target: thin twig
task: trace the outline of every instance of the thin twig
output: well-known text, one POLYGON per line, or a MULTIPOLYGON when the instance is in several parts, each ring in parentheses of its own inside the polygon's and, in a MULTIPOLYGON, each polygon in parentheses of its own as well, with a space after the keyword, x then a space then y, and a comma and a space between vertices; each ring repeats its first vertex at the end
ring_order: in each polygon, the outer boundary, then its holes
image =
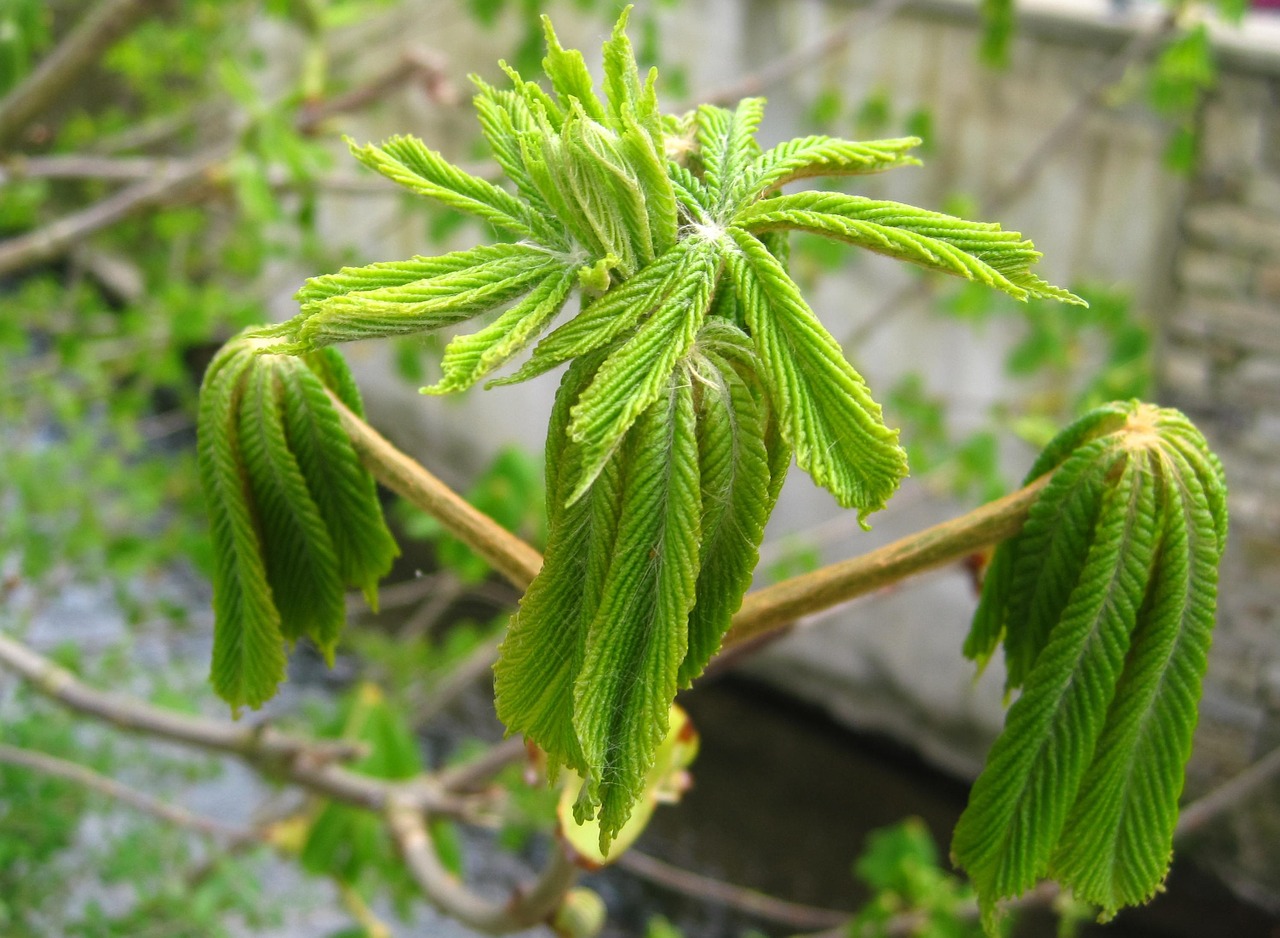
POLYGON ((508 899, 495 901, 477 895, 444 868, 432 842, 422 812, 411 806, 393 803, 386 812, 389 828, 411 874, 426 897, 445 914, 470 927, 489 934, 499 934, 525 929, 544 922, 550 917, 576 879, 577 870, 558 841, 554 842, 546 865, 537 880, 528 886, 516 889, 508 899))
POLYGON ((296 123, 299 130, 304 133, 313 132, 326 120, 338 114, 360 110, 380 100, 403 85, 416 80, 421 83, 428 97, 433 103, 444 106, 455 106, 458 102, 459 96, 456 88, 449 79, 444 58, 433 51, 418 47, 410 47, 403 51, 399 60, 387 70, 367 83, 329 100, 314 103, 304 108, 296 123))
POLYGON ((160 0, 105 0, 92 8, 22 82, 0 101, 0 149, 6 148, 31 121, 52 105, 114 44, 134 29, 137 24, 160 9, 160 0))
POLYGON ((478 756, 458 765, 443 769, 437 773, 437 778, 443 788, 459 794, 475 792, 490 784, 493 778, 507 766, 520 761, 528 756, 528 748, 522 737, 512 736, 487 749, 478 756))
POLYGON ((0 763, 23 767, 47 776, 64 779, 106 796, 120 803, 174 825, 213 838, 235 844, 262 840, 261 836, 251 829, 234 827, 218 820, 201 816, 180 807, 161 800, 79 764, 44 753, 0 743, 0 763))
POLYGON ((671 865, 634 849, 621 853, 616 862, 617 866, 650 882, 695 899, 711 901, 790 928, 813 929, 832 927, 848 921, 850 913, 806 905, 785 900, 748 888, 728 883, 671 865))
POLYGON ((469 652, 465 658, 450 668, 448 674, 418 702, 411 704, 408 708, 412 714, 413 725, 422 726, 428 723, 482 677, 488 676, 497 657, 502 637, 499 633, 482 642, 469 652))
POLYGON ((801 48, 788 53, 766 64, 759 69, 729 85, 699 96, 695 103, 731 104, 744 97, 758 94, 794 73, 810 70, 815 64, 840 52, 854 40, 872 32, 907 6, 910 0, 879 0, 875 4, 849 16, 841 26, 825 31, 822 38, 801 48))
POLYGON ((124 189, 84 209, 64 216, 39 229, 0 242, 0 275, 55 258, 71 247, 103 229, 112 226, 144 209, 179 198, 207 181, 207 175, 223 157, 220 152, 217 157, 207 157, 190 161, 174 171, 165 172, 124 189))

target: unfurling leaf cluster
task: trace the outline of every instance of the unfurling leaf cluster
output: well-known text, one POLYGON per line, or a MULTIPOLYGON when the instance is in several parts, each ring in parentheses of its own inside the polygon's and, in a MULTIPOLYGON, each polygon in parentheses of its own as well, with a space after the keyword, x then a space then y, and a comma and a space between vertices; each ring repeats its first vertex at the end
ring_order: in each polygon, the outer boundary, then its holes
POLYGON ((791 459, 861 518, 884 507, 907 471, 906 458, 866 384, 804 299, 787 270, 787 234, 794 229, 840 240, 928 268, 990 285, 1017 297, 1075 298, 1029 272, 1039 254, 1016 233, 904 205, 827 192, 782 193, 783 186, 810 177, 874 173, 914 163, 915 138, 858 143, 814 135, 764 149, 755 141, 765 102, 753 97, 730 109, 705 105, 678 117, 659 113, 655 73, 641 77, 625 30, 625 12, 603 48, 603 93, 598 95, 581 53, 563 48, 547 22, 546 88, 506 68, 509 88, 476 81, 480 127, 511 188, 469 175, 413 137, 353 148, 359 161, 408 189, 478 218, 514 241, 351 269, 308 281, 298 295, 302 313, 281 328, 274 353, 308 356, 339 342, 422 332, 491 313, 486 326, 450 341, 433 394, 464 390, 492 374, 536 342, 522 366, 492 384, 518 382, 567 364, 547 437, 548 540, 545 563, 513 619, 496 671, 498 713, 512 732, 522 732, 584 780, 578 818, 599 817, 602 849, 625 823, 653 762, 674 694, 698 675, 716 652, 751 578, 765 524, 791 459), (555 323, 576 296, 577 314, 555 323))
POLYGON ((266 329, 247 332, 223 347, 207 369, 201 390, 198 443, 199 468, 211 524, 215 564, 213 573, 215 628, 211 681, 216 691, 235 708, 260 705, 273 696, 285 673, 284 644, 307 636, 330 661, 345 621, 344 588, 355 585, 375 604, 377 584, 399 551, 384 523, 372 479, 342 429, 329 393, 360 414, 360 396, 341 357, 328 348, 300 357, 269 352, 277 342, 266 329))
POLYGON ((1048 875, 1109 916, 1121 907, 1149 901, 1166 876, 1215 614, 1217 569, 1226 539, 1226 489, 1221 466, 1198 431, 1179 412, 1136 402, 1107 405, 1076 422, 1051 443, 1032 470, 1029 480, 1054 471, 1019 535, 997 548, 965 652, 983 663, 1003 644, 1010 690, 1021 688, 954 834, 953 853, 975 883, 988 925, 993 922, 996 900, 1020 894, 1048 875))

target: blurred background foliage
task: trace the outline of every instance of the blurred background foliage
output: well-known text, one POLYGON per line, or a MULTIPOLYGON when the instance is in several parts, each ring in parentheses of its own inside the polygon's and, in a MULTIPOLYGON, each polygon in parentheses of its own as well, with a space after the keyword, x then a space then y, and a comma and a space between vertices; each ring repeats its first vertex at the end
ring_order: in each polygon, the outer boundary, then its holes
MULTIPOLYGON (((316 215, 326 194, 384 190, 338 154, 342 119, 410 93, 452 107, 463 63, 407 55, 370 80, 354 80, 351 64, 379 22, 405 4, 394 0, 0 0, 0 624, 59 652, 60 662, 88 679, 187 710, 205 709, 200 602, 207 602, 208 543, 194 471, 194 414, 200 374, 219 343, 271 314, 281 273, 336 270, 351 249, 320 237, 316 215), (102 636, 61 635, 49 615, 78 595, 90 616, 109 609, 121 627, 102 636), (83 62, 56 64, 84 36, 83 62), (67 70, 66 81, 43 82, 50 62, 67 70)), ((410 889, 377 829, 354 809, 290 802, 265 809, 273 844, 211 851, 182 832, 122 810, 80 785, 0 761, 0 935, 201 936, 240 934, 280 924, 280 896, 264 894, 257 871, 272 851, 299 855, 304 869, 335 881, 358 935, 379 933, 369 903, 389 896, 403 912, 410 889)), ((1014 439, 1043 444, 1067 417, 1103 401, 1145 395, 1151 382, 1151 338, 1120 286, 1070 285, 1092 303, 1087 311, 1003 301, 986 290, 922 280, 932 317, 1015 338, 1003 366, 1018 394, 992 408, 982 426, 957 429, 944 395, 911 372, 880 393, 909 450, 914 473, 933 487, 974 503, 1008 489, 1002 448, 1014 439)), ((437 524, 404 504, 392 510, 411 559, 385 600, 397 629, 354 630, 335 680, 352 690, 307 701, 290 717, 372 744, 368 773, 399 778, 421 765, 413 735, 484 673, 514 594, 437 524)), ((7 681, 0 685, 0 739, 127 779, 144 777, 151 791, 177 790, 211 776, 217 766, 86 728, 7 681)), ((889 917, 917 907, 937 926, 929 934, 970 934, 949 917, 966 894, 941 868, 928 832, 910 823, 875 839, 855 871, 876 897, 858 919, 866 935, 889 917)), ((1152 105, 1179 123, 1169 160, 1184 167, 1195 153, 1190 113, 1216 74, 1203 26, 1180 27, 1187 3, 1169 7, 1170 28, 1139 80, 1152 105)), ((545 536, 539 454, 505 448, 472 483, 467 499, 534 544, 545 536)), ((832 85, 811 96, 810 130, 862 136, 919 132, 931 147, 932 116, 926 107, 899 114, 883 88, 856 101, 832 85)), ((425 16, 449 7, 481 31, 500 31, 515 67, 532 74, 542 54, 538 0, 436 0, 425 16)), ((689 63, 665 58, 662 12, 678 0, 641 3, 632 24, 641 62, 662 65, 664 95, 685 101, 689 63)), ((517 851, 553 817, 554 796, 527 787, 515 771, 509 813, 499 821, 498 843, 517 851)), ((988 27, 978 53, 996 68, 1006 61, 1013 14, 1010 0, 983 0, 988 27)), ((816 239, 798 238, 793 264, 801 277, 820 281, 850 255, 816 239)), ((777 578, 817 564, 818 555, 800 538, 765 570, 777 578)), ((393 358, 406 382, 422 384, 431 347, 401 345, 393 358)), ((610 0, 574 0, 566 8, 607 28, 621 5, 610 0)), ((430 212, 421 254, 455 233, 457 217, 430 212)), ((453 869, 464 863, 458 834, 439 830, 453 869)), ((649 935, 675 934, 671 924, 654 919, 649 935)), ((446 750, 467 754, 456 732, 446 750)), ((974 209, 956 192, 952 210, 974 209)))

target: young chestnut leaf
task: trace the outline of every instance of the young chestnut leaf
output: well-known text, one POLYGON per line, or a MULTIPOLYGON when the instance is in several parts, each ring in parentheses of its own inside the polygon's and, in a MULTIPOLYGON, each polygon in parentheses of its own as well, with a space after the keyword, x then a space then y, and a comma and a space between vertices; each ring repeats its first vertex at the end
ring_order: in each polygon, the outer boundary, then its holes
POLYGON ((1020 535, 999 546, 965 653, 985 659, 1002 638, 1010 664, 1010 683, 1024 690, 1012 707, 954 834, 953 854, 975 883, 988 930, 994 929, 997 900, 1019 895, 1047 874, 1111 916, 1121 907, 1150 900, 1166 874, 1214 617, 1218 564, 1225 541, 1225 484, 1220 465, 1197 430, 1178 412, 1134 401, 1110 405, 1069 427, 1032 472, 1056 470, 1020 535))

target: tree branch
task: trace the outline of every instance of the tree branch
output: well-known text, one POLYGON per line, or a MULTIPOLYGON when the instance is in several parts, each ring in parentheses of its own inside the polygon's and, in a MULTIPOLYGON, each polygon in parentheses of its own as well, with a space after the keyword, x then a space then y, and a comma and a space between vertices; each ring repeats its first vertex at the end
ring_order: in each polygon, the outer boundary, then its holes
POLYGON ((810 929, 834 927, 848 921, 851 913, 815 907, 788 901, 748 888, 725 882, 673 866, 648 855, 632 849, 621 854, 616 861, 617 866, 645 880, 694 899, 714 902, 791 928, 810 929))
POLYGON ((394 803, 388 807, 387 816, 389 827, 410 872, 426 897, 445 914, 474 929, 490 934, 500 934, 526 929, 548 920, 576 879, 577 871, 559 841, 553 842, 548 862, 538 879, 530 886, 515 890, 508 900, 495 902, 475 894, 443 867, 431 840, 422 812, 410 805, 394 803))
POLYGON ((222 156, 187 161, 170 170, 126 188, 80 211, 64 216, 37 230, 0 242, 0 276, 54 258, 98 231, 113 225, 141 210, 178 197, 206 182, 208 174, 222 157, 222 156))
POLYGON ((722 653, 780 629, 802 617, 825 610, 915 574, 956 561, 977 550, 993 545, 1016 534, 1021 528, 1033 503, 1051 476, 1047 474, 1026 487, 950 521, 946 521, 861 555, 747 594, 722 645, 722 653))
POLYGON ((391 783, 348 770, 336 762, 359 755, 363 747, 344 741, 312 740, 287 734, 265 725, 251 726, 176 713, 140 701, 94 690, 60 667, 19 642, 0 633, 0 665, 24 677, 38 691, 73 710, 124 730, 239 758, 263 773, 341 802, 383 812, 393 800, 437 813, 462 817, 472 808, 469 799, 451 795, 431 776, 391 783))
POLYGON ((57 102, 61 95, 77 81, 87 69, 91 68, 109 48, 126 35, 142 20, 158 11, 161 0, 103 0, 83 18, 19 85, 0 101, 0 149, 6 149, 24 128, 41 113, 57 102))
POLYGON ((75 783, 158 819, 197 833, 233 844, 252 842, 263 839, 253 829, 233 827, 215 819, 204 817, 141 792, 134 788, 79 764, 43 753, 0 743, 0 763, 22 767, 44 775, 63 779, 75 783))

